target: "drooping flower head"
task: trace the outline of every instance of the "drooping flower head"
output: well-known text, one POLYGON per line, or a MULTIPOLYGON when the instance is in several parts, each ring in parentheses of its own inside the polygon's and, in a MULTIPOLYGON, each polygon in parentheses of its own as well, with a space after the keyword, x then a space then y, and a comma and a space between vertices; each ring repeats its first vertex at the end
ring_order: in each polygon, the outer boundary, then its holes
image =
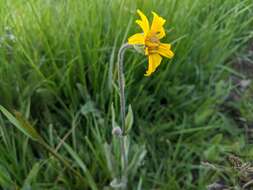
POLYGON ((166 34, 163 26, 166 20, 159 16, 154 12, 152 12, 153 16, 153 20, 151 26, 151 28, 147 18, 140 10, 136 10, 140 17, 140 20, 136 20, 136 23, 140 26, 143 31, 143 33, 138 33, 128 38, 128 43, 132 45, 143 45, 145 49, 145 55, 147 55, 149 60, 148 69, 146 72, 145 76, 150 76, 156 69, 160 64, 163 56, 169 58, 173 58, 174 54, 171 49, 171 45, 167 43, 161 43, 160 41, 166 34))

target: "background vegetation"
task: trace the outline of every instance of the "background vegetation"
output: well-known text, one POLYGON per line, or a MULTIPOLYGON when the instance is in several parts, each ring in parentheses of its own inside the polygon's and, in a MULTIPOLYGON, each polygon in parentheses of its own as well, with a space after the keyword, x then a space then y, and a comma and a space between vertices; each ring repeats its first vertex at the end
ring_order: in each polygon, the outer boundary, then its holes
POLYGON ((139 30, 134 22, 137 17, 136 8, 140 9, 151 17, 150 11, 155 11, 166 19, 167 37, 166 41, 172 42, 175 56, 171 61, 164 59, 162 65, 152 77, 143 77, 148 62, 145 57, 132 51, 127 52, 125 65, 126 75, 126 87, 127 105, 131 104, 134 117, 134 121, 131 133, 131 152, 129 153, 131 166, 129 173, 130 189, 202 189, 220 179, 232 186, 238 186, 238 181, 219 170, 212 172, 200 163, 206 161, 226 165, 225 156, 232 153, 240 156, 247 161, 253 157, 253 150, 246 140, 244 130, 233 113, 238 113, 241 120, 249 127, 253 120, 252 110, 249 95, 243 95, 239 102, 234 102, 231 95, 235 88, 231 79, 231 74, 240 79, 245 79, 244 75, 231 68, 231 64, 241 60, 252 60, 252 56, 244 53, 253 35, 252 29, 253 21, 253 0, 181 0, 152 0, 148 1, 140 0, 56 0, 0 0, 0 104, 13 113, 13 109, 20 112, 34 127, 52 149, 69 162, 82 178, 77 176, 42 146, 31 140, 12 125, 4 115, 0 115, 0 188, 9 189, 110 189, 109 184, 119 174, 111 161, 112 154, 119 160, 117 142, 111 135, 112 125, 119 123, 119 101, 116 66, 116 55, 120 45, 126 41, 128 36, 139 30))

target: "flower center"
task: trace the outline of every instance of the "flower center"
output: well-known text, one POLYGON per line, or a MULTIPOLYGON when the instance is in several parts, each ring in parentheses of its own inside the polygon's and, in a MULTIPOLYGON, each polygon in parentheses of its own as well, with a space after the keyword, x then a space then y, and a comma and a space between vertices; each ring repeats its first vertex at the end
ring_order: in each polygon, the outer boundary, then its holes
POLYGON ((160 41, 156 36, 157 35, 150 35, 152 36, 147 37, 145 41, 145 46, 148 50, 148 53, 151 54, 153 53, 157 53, 158 47, 159 49, 160 41))
POLYGON ((155 36, 151 36, 153 37, 150 37, 149 41, 150 39, 150 42, 159 44, 160 43, 159 39, 155 36))

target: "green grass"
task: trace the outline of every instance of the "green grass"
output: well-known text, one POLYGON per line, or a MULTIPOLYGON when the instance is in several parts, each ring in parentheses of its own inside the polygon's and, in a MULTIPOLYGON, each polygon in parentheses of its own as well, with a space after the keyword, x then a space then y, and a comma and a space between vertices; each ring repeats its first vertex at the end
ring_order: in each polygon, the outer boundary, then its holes
POLYGON ((112 162, 112 156, 119 162, 119 148, 117 140, 111 136, 112 125, 119 123, 119 98, 117 82, 116 59, 119 46, 126 41, 127 37, 140 30, 135 23, 137 7, 150 16, 153 9, 166 19, 167 38, 163 41, 171 42, 175 57, 171 60, 164 59, 156 73, 150 77, 143 77, 148 62, 145 57, 133 51, 127 51, 125 65, 127 105, 131 104, 134 115, 134 124, 130 134, 131 138, 129 182, 129 189, 162 189, 166 190, 189 189, 204 189, 219 177, 219 171, 211 175, 206 167, 201 166, 201 161, 221 162, 227 154, 232 152, 249 158, 253 156, 253 152, 245 141, 243 130, 238 128, 234 120, 223 107, 233 87, 228 77, 232 73, 240 75, 229 67, 235 57, 242 53, 252 36, 253 14, 253 4, 251 0, 198 0, 158 0, 145 1, 141 0, 87 0, 83 1, 65 0, 52 1, 48 0, 0 0, 0 104, 10 111, 16 110, 22 113, 25 118, 29 120, 46 142, 60 157, 68 162, 74 170, 82 176, 73 175, 73 171, 41 145, 31 140, 17 129, 1 114, 0 119, 0 186, 4 189, 109 189, 110 182, 118 176, 117 163, 112 162))

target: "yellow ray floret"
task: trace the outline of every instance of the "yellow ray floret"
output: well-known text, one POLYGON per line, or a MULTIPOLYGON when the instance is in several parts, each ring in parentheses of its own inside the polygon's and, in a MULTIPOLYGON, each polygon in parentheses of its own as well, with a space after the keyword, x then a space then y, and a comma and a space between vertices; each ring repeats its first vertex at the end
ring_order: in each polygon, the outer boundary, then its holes
POLYGON ((170 44, 162 43, 159 45, 158 52, 159 54, 163 56, 168 58, 172 58, 174 55, 174 54, 171 50, 171 45, 170 44))
POLYGON ((137 44, 144 45, 145 43, 145 39, 143 33, 139 33, 135 34, 128 38, 128 43, 131 44, 137 44))
POLYGON ((139 10, 137 10, 137 12, 141 18, 141 20, 136 20, 136 22, 142 29, 145 35, 146 34, 148 33, 150 29, 149 28, 149 22, 146 16, 139 10))
POLYGON ((144 45, 144 49, 145 53, 148 57, 149 63, 145 76, 150 76, 156 69, 160 64, 162 60, 162 57, 172 58, 174 55, 173 51, 171 49, 171 45, 167 43, 161 43, 160 40, 161 39, 166 36, 164 26, 166 20, 159 16, 154 12, 152 12, 153 16, 153 20, 151 26, 151 28, 147 18, 140 10, 136 10, 139 15, 141 19, 136 21, 136 23, 140 26, 143 31, 143 33, 138 33, 128 38, 128 43, 134 45, 144 45))
POLYGON ((148 70, 146 72, 145 76, 150 76, 156 69, 160 64, 162 59, 162 57, 158 54, 150 54, 148 57, 149 61, 148 70))
POLYGON ((153 33, 157 35, 158 39, 160 39, 164 37, 165 37, 165 31, 163 25, 165 24, 166 20, 159 16, 154 12, 152 12, 153 16, 153 19, 151 27, 151 33, 153 33))

